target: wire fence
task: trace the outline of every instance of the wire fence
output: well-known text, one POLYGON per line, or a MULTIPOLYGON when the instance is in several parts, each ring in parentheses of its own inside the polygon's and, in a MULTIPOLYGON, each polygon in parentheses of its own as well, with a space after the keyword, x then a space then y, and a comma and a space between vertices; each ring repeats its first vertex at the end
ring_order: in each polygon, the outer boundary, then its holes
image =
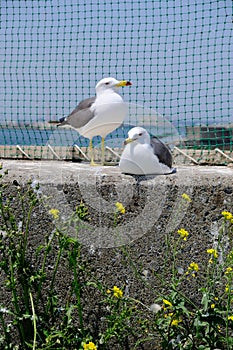
MULTIPOLYGON (((204 161, 212 162, 216 159, 222 163, 232 161, 233 139, 233 44, 232 1, 212 1, 200 0, 190 1, 134 0, 130 1, 116 0, 42 1, 33 1, 1 0, 0 55, 1 93, 0 116, 0 157, 25 157, 35 159, 47 158, 70 159, 81 159, 80 149, 85 151, 89 141, 81 136, 76 130, 59 128, 51 123, 70 113, 81 100, 94 95, 96 83, 104 77, 113 76, 120 80, 124 79, 132 81, 133 85, 129 88, 122 89, 122 95, 129 104, 129 112, 124 124, 109 135, 106 140, 106 146, 112 149, 122 150, 122 140, 127 137, 127 132, 132 126, 141 125, 172 147, 174 151, 187 160, 199 163, 205 153, 204 161)), ((100 143, 100 137, 94 137, 94 144, 97 150, 100 143)))

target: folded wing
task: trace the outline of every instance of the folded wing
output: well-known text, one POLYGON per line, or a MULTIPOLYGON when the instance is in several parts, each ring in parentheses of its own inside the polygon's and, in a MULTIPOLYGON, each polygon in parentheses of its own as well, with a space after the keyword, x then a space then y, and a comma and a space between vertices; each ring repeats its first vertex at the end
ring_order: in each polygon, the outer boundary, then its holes
POLYGON ((92 97, 84 100, 80 102, 76 108, 72 111, 68 117, 62 118, 61 117, 59 126, 69 125, 74 128, 77 129, 82 127, 87 124, 90 120, 94 118, 95 114, 94 113, 90 108, 95 101, 96 97, 92 97))
POLYGON ((151 139, 151 145, 153 149, 154 154, 158 157, 159 161, 164 164, 171 168, 172 166, 172 155, 168 147, 161 141, 156 137, 154 135, 151 139))

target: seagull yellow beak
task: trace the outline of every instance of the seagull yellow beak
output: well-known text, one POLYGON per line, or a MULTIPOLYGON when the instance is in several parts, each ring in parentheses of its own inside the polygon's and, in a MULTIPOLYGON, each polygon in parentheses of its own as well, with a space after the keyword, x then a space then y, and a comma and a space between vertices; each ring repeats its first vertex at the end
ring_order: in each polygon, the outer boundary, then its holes
POLYGON ((135 140, 131 138, 127 138, 126 140, 125 138, 124 145, 126 145, 134 141, 135 140))
POLYGON ((126 80, 121 80, 123 81, 119 81, 116 85, 116 87, 130 86, 133 84, 131 82, 126 80))

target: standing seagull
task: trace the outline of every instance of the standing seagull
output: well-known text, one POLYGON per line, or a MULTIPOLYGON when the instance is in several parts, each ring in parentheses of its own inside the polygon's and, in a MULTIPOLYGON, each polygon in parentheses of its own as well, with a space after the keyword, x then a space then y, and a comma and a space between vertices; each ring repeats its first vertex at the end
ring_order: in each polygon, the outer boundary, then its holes
POLYGON ((136 175, 166 174, 170 174, 176 172, 176 170, 172 168, 172 156, 170 151, 160 140, 155 137, 150 138, 149 133, 143 128, 139 127, 135 127, 128 131, 128 137, 125 141, 126 146, 122 154, 119 165, 120 169, 124 173, 136 175))
POLYGON ((81 101, 68 117, 60 119, 60 123, 59 126, 63 126, 68 125, 78 131, 81 135, 90 139, 89 147, 91 156, 91 165, 95 165, 94 160, 92 140, 94 136, 101 136, 101 163, 104 164, 104 142, 106 135, 113 131, 122 124, 127 114, 128 109, 127 105, 123 100, 118 91, 120 87, 132 85, 132 83, 125 80, 119 81, 111 77, 102 79, 98 82, 95 88, 96 90, 96 96, 81 101))

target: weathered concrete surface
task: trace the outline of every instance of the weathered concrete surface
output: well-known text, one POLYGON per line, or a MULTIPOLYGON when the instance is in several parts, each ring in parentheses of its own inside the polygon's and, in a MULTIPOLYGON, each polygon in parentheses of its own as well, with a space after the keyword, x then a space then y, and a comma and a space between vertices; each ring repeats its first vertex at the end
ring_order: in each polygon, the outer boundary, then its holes
POLYGON ((166 217, 166 232, 174 230, 187 213, 182 209, 181 213, 177 212, 182 192, 188 193, 195 203, 191 206, 196 205, 200 207, 205 202, 205 208, 208 212, 209 219, 213 213, 213 202, 219 216, 222 210, 232 205, 232 189, 233 168, 227 167, 197 167, 187 166, 178 168, 177 174, 166 176, 150 176, 146 177, 122 175, 117 167, 91 167, 87 164, 47 161, 34 162, 30 161, 15 161, 3 160, 3 168, 10 170, 6 180, 10 183, 16 181, 20 184, 26 184, 29 178, 33 181, 33 186, 40 182, 40 193, 51 197, 47 199, 47 207, 59 209, 65 219, 71 215, 75 208, 82 200, 88 208, 92 222, 89 226, 91 237, 86 234, 87 226, 84 233, 78 236, 85 245, 97 248, 106 248, 131 242, 147 233, 154 226, 159 227, 166 217), (110 229, 115 210, 116 201, 123 203, 126 208, 126 214, 123 221, 118 229, 117 237, 115 237, 115 228, 110 229), (197 197, 197 189, 202 191, 201 199, 197 197))
MULTIPOLYGON (((213 247, 217 242, 222 221, 221 211, 226 210, 233 212, 233 167, 208 167, 188 166, 178 167, 176 174, 165 176, 135 177, 121 174, 117 167, 91 167, 87 164, 70 163, 57 161, 22 161, 2 160, 3 169, 8 169, 9 173, 5 176, 4 181, 8 183, 8 193, 14 193, 16 185, 22 186, 27 184, 28 179, 32 179, 32 187, 39 181, 40 185, 39 196, 47 195, 47 200, 37 210, 33 216, 30 241, 31 247, 40 244, 46 235, 54 229, 54 225, 61 225, 70 217, 82 200, 88 210, 88 217, 84 224, 79 227, 78 236, 83 245, 83 251, 94 276, 109 287, 116 285, 123 288, 127 285, 127 293, 149 306, 154 302, 160 290, 160 282, 156 275, 161 274, 169 280, 170 271, 164 271, 167 266, 164 261, 164 255, 167 248, 164 237, 171 234, 182 227, 189 231, 189 236, 182 248, 182 252, 179 256, 178 268, 185 271, 192 261, 198 262, 201 268, 205 266, 207 258, 206 249, 213 247), (58 208, 61 214, 61 221, 54 223, 48 213, 49 208, 58 208), (115 217, 115 203, 122 202, 126 209, 126 214, 115 217), (186 192, 192 199, 191 203, 182 201, 180 196, 186 192), (119 247, 123 245, 127 248, 127 254, 119 247)), ((65 267, 59 271, 58 291, 61 298, 65 298, 67 286, 70 278, 65 267)), ((93 312, 99 310, 98 299, 95 295, 95 291, 91 290, 84 298, 85 304, 93 308, 93 312)), ((183 286, 193 299, 197 299, 198 278, 183 286)), ((76 231, 71 226, 67 230, 71 236, 76 235, 76 231)), ((156 349, 155 344, 147 344, 146 349, 156 349)), ((227 249, 232 243, 226 238, 225 245, 227 249)))
MULTIPOLYGON (((218 218, 222 210, 232 206, 232 190, 233 168, 229 167, 205 167, 191 166, 179 167, 177 173, 169 176, 150 176, 146 177, 122 175, 117 167, 91 167, 87 164, 82 164, 51 161, 15 161, 3 160, 3 168, 10 170, 6 180, 11 184, 15 181, 21 184, 26 184, 29 178, 33 181, 33 186, 40 182, 40 193, 51 197, 47 199, 47 207, 59 209, 65 219, 71 215, 75 208, 82 200, 88 208, 92 222, 89 226, 91 237, 86 234, 87 227, 79 237, 84 245, 103 248, 129 243, 146 234, 154 226, 158 228, 166 217, 166 232, 174 230, 183 218, 188 215, 187 208, 178 213, 181 194, 185 192, 193 199, 193 204, 188 207, 198 206, 201 214, 203 202, 205 205, 205 209, 208 214, 205 213, 205 222, 210 217, 212 224, 217 220, 213 216, 215 211, 218 211, 218 218), (115 228, 110 229, 115 210, 116 201, 123 203, 126 208, 126 212, 117 233, 119 237, 114 237, 115 228), (201 197, 196 196, 201 190, 201 197)), ((199 223, 198 231, 204 227, 199 223)))
MULTIPOLYGON (((91 166, 87 163, 77 163, 58 161, 43 161, 13 160, 2 159, 1 164, 2 162, 3 167, 9 169, 12 173, 9 175, 14 176, 13 172, 18 176, 26 179, 30 177, 36 177, 41 180, 48 181, 49 179, 47 176, 53 174, 58 182, 61 178, 61 175, 68 177, 75 174, 79 173, 83 173, 87 175, 95 175, 99 174, 111 176, 120 176, 124 178, 128 177, 128 176, 121 174, 117 166, 95 166, 91 166)), ((204 175, 208 176, 209 175, 213 178, 220 175, 231 176, 233 175, 233 166, 180 166, 175 176, 180 177, 186 177, 190 172, 195 175, 198 176, 204 175)))

